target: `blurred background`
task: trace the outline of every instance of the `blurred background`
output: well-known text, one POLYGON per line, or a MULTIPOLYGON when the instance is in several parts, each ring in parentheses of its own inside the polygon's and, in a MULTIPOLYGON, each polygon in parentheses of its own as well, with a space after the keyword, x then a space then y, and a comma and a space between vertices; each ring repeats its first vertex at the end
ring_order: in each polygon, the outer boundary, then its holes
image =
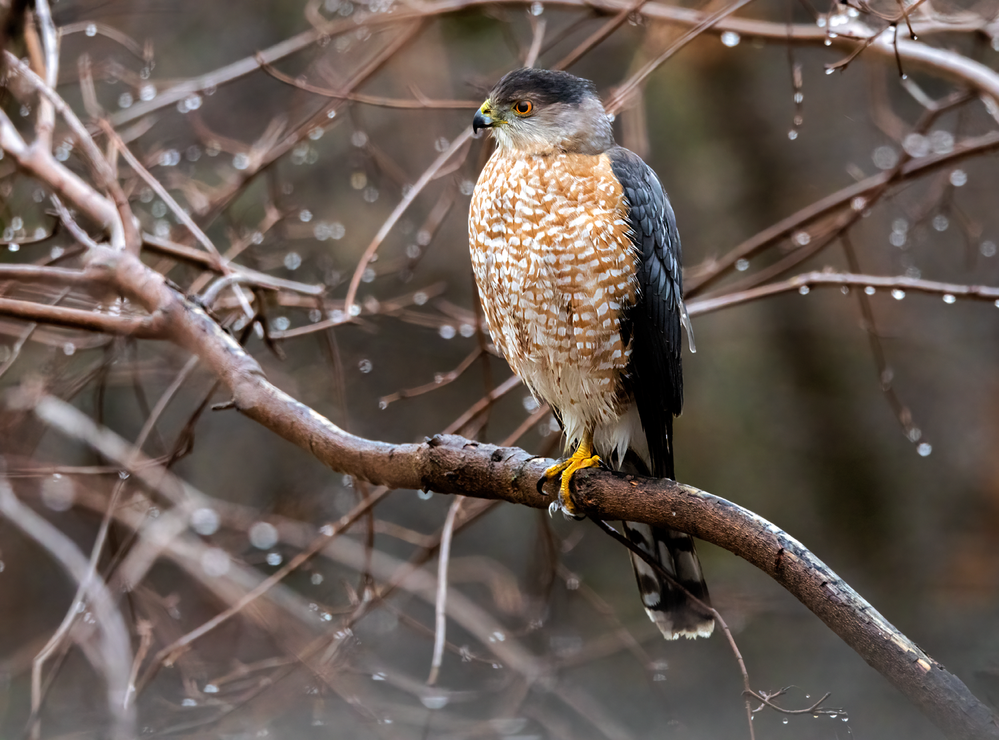
MULTIPOLYGON (((227 400, 204 368, 170 346, 1 320, 2 388, 34 380, 132 442, 160 398, 177 384, 143 449, 216 502, 200 509, 177 552, 163 557, 120 605, 145 677, 137 701, 142 736, 328 738, 747 738, 740 673, 723 638, 665 643, 641 609, 627 555, 592 525, 509 505, 473 505, 453 539, 449 586, 502 625, 491 640, 518 643, 550 667, 545 679, 531 682, 454 620, 437 683, 427 686, 435 623, 433 604, 385 584, 410 558, 437 566, 433 555, 452 497, 392 491, 331 548, 286 578, 270 605, 238 614, 153 672, 156 653, 233 603, 233 573, 269 575, 374 489, 335 472, 236 412, 205 407, 227 400)), ((135 154, 233 261, 295 283, 327 286, 322 298, 257 292, 271 340, 247 330, 245 343, 276 385, 354 434, 390 442, 416 441, 450 428, 549 455, 562 450, 556 426, 489 349, 482 335, 467 250, 467 206, 489 142, 460 139, 487 90, 540 40, 539 66, 556 66, 613 16, 581 3, 115 0, 58 0, 52 15, 62 29, 60 92, 85 121, 87 58, 96 101, 135 154), (362 255, 390 217, 395 222, 360 273, 357 317, 344 316, 344 298, 362 255), (427 169, 450 147, 459 147, 397 219, 392 214, 427 169), (487 413, 465 413, 493 393, 487 413), (269 73, 253 60, 269 53, 269 73)), ((748 507, 799 539, 907 635, 987 701, 999 698, 999 312, 993 302, 942 298, 941 294, 813 287, 694 316, 697 354, 685 353, 686 402, 676 428, 677 479, 748 507), (867 299, 879 340, 873 350, 862 311, 867 299)), ((865 52, 834 75, 824 69, 848 54, 819 40, 788 43, 717 31, 701 35, 650 75, 616 118, 617 136, 658 171, 677 215, 689 285, 747 238, 822 198, 895 166, 901 156, 937 156, 997 127, 979 99, 945 113, 913 139, 923 108, 912 90, 939 100, 959 88, 924 69, 907 69, 907 90, 892 58, 865 52)), ((724 550, 698 544, 714 603, 732 627, 757 690, 791 687, 780 702, 797 710, 829 691, 834 714, 785 716, 762 710, 753 718, 757 738, 939 738, 939 731, 810 612, 763 574, 724 550)), ((999 169, 991 152, 901 183, 863 210, 848 234, 861 273, 988 286, 999 285, 999 169)), ((33 417, 7 411, 0 420, 0 444, 15 493, 88 553, 114 491, 120 508, 100 562, 109 581, 157 498, 100 455, 33 417)), ((30 664, 71 608, 74 586, 48 554, 0 518, 0 738, 23 737, 31 714, 30 664)), ((71 263, 73 240, 55 225, 45 186, 20 174, 8 159, 0 162, 2 261, 71 263)), ((104 684, 75 646, 46 664, 41 737, 102 738, 108 723, 104 684)), ((687 27, 651 20, 641 5, 569 70, 595 81, 604 97, 679 38, 687 27)), ((122 163, 122 184, 148 238, 144 259, 190 293, 205 290, 203 269, 156 250, 156 242, 196 244, 160 197, 122 163)), ((959 31, 924 34, 921 41, 997 69, 999 43, 967 28, 970 18, 995 18, 999 4, 926 2, 922 11, 964 20, 959 31)), ((730 293, 825 233, 818 221, 736 266, 700 294, 730 293)), ((781 0, 759 0, 737 14, 785 28, 817 28, 858 12, 781 0)), ((850 267, 842 242, 835 240, 783 275, 850 267)), ((32 107, 5 90, 2 109, 29 136, 32 107)), ((56 158, 87 176, 67 129, 56 130, 56 158)), ((239 335, 246 323, 230 291, 214 306, 239 335)), ((94 307, 86 294, 61 296, 37 286, 22 296, 94 307)))

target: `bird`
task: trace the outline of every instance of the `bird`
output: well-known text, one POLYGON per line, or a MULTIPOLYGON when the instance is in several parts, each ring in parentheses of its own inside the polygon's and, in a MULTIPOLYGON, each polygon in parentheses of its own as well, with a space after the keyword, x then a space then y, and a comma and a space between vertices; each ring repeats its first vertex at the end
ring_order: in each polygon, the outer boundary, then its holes
MULTIPOLYGON (((617 470, 674 479, 673 421, 682 409, 681 322, 691 334, 682 299, 681 248, 672 207, 657 175, 638 155, 614 143, 613 124, 592 82, 563 71, 524 67, 507 73, 495 85, 472 119, 473 134, 487 129, 496 144, 473 189, 469 215, 469 244, 474 275, 492 342, 538 401, 549 404, 565 435, 568 458, 547 470, 539 483, 559 479, 556 509, 580 519, 569 485, 574 472, 603 463, 617 470)), ((683 588, 678 587, 634 553, 630 553, 645 611, 667 639, 708 637, 714 625, 707 589, 692 537, 684 533, 627 521, 622 525, 629 540, 654 558, 683 588)))

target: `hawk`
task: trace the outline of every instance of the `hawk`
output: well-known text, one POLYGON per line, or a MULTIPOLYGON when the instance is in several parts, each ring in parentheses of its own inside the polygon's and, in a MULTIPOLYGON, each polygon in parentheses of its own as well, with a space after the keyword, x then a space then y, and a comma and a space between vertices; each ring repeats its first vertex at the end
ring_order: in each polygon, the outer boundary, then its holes
MULTIPOLYGON (((496 145, 474 188, 469 219, 470 252, 481 301, 493 342, 536 398, 550 405, 574 451, 565 461, 549 469, 542 480, 560 478, 558 507, 574 517, 569 485, 574 471, 606 462, 616 469, 673 479, 673 419, 682 407, 681 322, 685 320, 682 298, 681 251, 672 208, 655 172, 637 155, 615 144, 610 119, 591 82, 563 72, 528 68, 510 72, 498 82, 473 118, 473 130, 490 129, 496 145)), ((631 556, 645 610, 667 638, 709 636, 714 624, 710 614, 632 552, 631 556)), ((691 536, 638 523, 623 524, 629 539, 657 559, 691 594, 706 603, 709 598, 691 536)))

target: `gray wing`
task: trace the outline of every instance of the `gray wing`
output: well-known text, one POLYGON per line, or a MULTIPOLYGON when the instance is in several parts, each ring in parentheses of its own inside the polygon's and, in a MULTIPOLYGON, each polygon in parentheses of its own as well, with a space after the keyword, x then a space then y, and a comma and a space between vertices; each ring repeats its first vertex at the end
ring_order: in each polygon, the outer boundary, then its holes
POLYGON ((632 351, 628 373, 629 386, 634 396, 649 444, 652 474, 658 477, 674 478, 672 436, 673 417, 680 414, 682 406, 681 322, 682 298, 681 247, 672 208, 656 174, 640 157, 624 148, 616 147, 608 151, 614 174, 622 185, 627 203, 630 235, 639 257, 637 276, 639 296, 625 318, 632 337, 632 351))

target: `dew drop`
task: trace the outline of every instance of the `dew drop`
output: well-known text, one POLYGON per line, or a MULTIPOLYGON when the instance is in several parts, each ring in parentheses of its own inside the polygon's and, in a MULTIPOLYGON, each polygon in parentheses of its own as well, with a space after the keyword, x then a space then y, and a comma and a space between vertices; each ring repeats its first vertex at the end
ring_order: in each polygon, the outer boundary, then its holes
POLYGON ((65 355, 70 356, 74 354, 76 350, 76 346, 71 342, 66 342, 63 346, 63 351, 65 355))
POLYGON ((310 577, 310 582, 314 585, 319 585, 323 582, 324 578, 322 574, 318 573, 313 573, 310 577))
POLYGON ((931 149, 934 154, 948 154, 952 152, 954 148, 954 137, 950 132, 942 130, 935 130, 930 134, 929 138, 931 149))
POLYGON ((191 528, 197 533, 203 536, 209 536, 215 533, 220 527, 220 518, 217 512, 211 508, 203 507, 195 510, 191 516, 191 528))
POLYGON ((358 364, 358 368, 361 373, 366 374, 370 373, 374 367, 370 359, 362 359, 358 364))
POLYGON ((731 48, 736 46, 740 43, 741 39, 740 35, 736 32, 732 31, 726 31, 721 34, 720 39, 724 46, 731 48))
POLYGON ((421 490, 417 492, 418 497, 422 500, 427 500, 431 499, 434 495, 432 491, 425 491, 421 490))
POLYGON ((932 445, 926 442, 921 442, 917 447, 917 451, 920 456, 925 457, 929 456, 932 451, 932 445))
MULTIPOLYGON (((266 555, 266 561, 268 565, 274 567, 278 566, 282 563, 283 559, 281 554, 276 552, 271 552, 266 555)), ((328 619, 325 621, 329 621, 328 619)))
POLYGON ((444 324, 439 328, 438 332, 441 337, 445 339, 450 339, 455 337, 456 331, 453 325, 448 324, 444 324))
POLYGON ((873 286, 866 286, 864 289, 865 294, 869 296, 875 294, 876 290, 873 286))
POLYGON ((435 694, 422 695, 420 698, 421 703, 427 708, 433 710, 443 709, 449 702, 449 697, 443 694, 435 694))
POLYGON ((955 187, 961 187, 967 183, 967 175, 965 171, 961 169, 956 169, 950 173, 949 182, 955 187))
POLYGON ((97 33, 97 29, 96 24, 91 23, 86 26, 85 32, 86 36, 90 37, 94 37, 97 33))
POLYGON ((63 512, 72 508, 76 496, 75 486, 71 479, 64 478, 58 473, 43 481, 41 489, 41 498, 46 507, 57 512, 63 512))
POLYGON ((272 328, 279 332, 287 331, 289 328, 291 323, 289 317, 282 316, 274 319, 272 323, 272 328))
POLYGON ((530 7, 530 11, 533 16, 540 16, 544 11, 544 5, 540 2, 533 2, 530 7))
POLYGON ((381 399, 378 403, 378 408, 381 410, 385 410, 387 409, 389 405, 388 401, 381 399))
POLYGON ((855 211, 860 212, 866 207, 867 203, 866 199, 861 196, 857 196, 851 200, 851 208, 855 211))
POLYGON ((930 151, 930 141, 924 136, 918 133, 910 133, 903 139, 903 148, 906 153, 915 158, 919 158, 927 156, 930 151))
POLYGON ((885 145, 876 148, 872 155, 872 161, 878 169, 884 170, 888 170, 894 167, 898 161, 898 153, 890 146, 885 145))
POLYGON ((148 83, 141 86, 139 90, 139 96, 141 100, 147 102, 153 100, 156 96, 157 91, 155 85, 148 83))
POLYGON ((956 301, 956 297, 952 294, 947 293, 943 295, 942 299, 944 303, 949 304, 954 304, 956 301))
POLYGON ((749 259, 741 258, 736 261, 735 265, 736 271, 746 271, 749 267, 749 259))
POLYGON ((949 219, 944 214, 938 214, 933 218, 932 223, 933 228, 937 231, 940 232, 946 231, 949 226, 949 219))
POLYGON ((219 689, 216 685, 210 683, 204 686, 203 692, 209 694, 213 694, 218 693, 219 689))
POLYGON ((798 134, 797 130, 792 128, 788 132, 788 139, 793 141, 797 139, 798 135, 798 134))
POLYGON ((997 249, 995 242, 989 240, 981 242, 979 249, 980 253, 985 257, 990 257, 995 256, 997 249))
POLYGON ((787 725, 789 721, 786 717, 782 719, 782 724, 787 725))
POLYGON ((804 231, 800 231, 795 234, 792 239, 793 239, 794 243, 800 246, 804 246, 810 243, 811 239, 810 234, 804 231))
POLYGON ((897 300, 902 300, 905 296, 905 291, 900 289, 893 289, 891 293, 892 297, 897 300))
POLYGON ((279 539, 278 531, 273 525, 267 522, 256 522, 250 527, 249 534, 249 538, 252 545, 257 549, 266 550, 275 546, 279 539))
POLYGON ((810 287, 807 285, 803 285, 798 290, 799 294, 803 295, 807 295, 810 291, 810 287))
POLYGON ((245 170, 249 167, 250 161, 249 156, 244 153, 237 153, 233 158, 232 164, 235 169, 240 171, 245 170))

